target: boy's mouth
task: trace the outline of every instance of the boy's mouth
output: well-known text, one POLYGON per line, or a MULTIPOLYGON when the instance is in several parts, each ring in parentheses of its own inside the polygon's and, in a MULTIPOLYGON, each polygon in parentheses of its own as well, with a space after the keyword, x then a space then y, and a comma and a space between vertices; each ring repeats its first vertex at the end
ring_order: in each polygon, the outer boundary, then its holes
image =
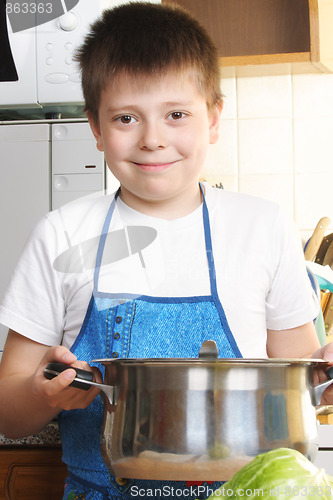
POLYGON ((134 162, 132 163, 140 168, 140 169, 148 171, 162 171, 174 165, 178 161, 171 161, 173 162, 163 163, 142 163, 134 162))

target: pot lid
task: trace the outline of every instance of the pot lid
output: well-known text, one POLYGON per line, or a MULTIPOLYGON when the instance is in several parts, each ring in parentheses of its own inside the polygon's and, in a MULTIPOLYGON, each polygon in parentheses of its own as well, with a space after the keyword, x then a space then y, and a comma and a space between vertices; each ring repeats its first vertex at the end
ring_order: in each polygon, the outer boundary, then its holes
POLYGON ((304 365, 302 366, 315 365, 322 363, 327 364, 326 361, 318 359, 284 358, 218 358, 218 351, 216 343, 214 340, 205 340, 200 348, 198 358, 112 358, 96 359, 91 362, 100 363, 104 365, 112 363, 113 364, 135 364, 139 365, 146 364, 178 364, 176 365, 185 364, 217 363, 220 365, 238 365, 254 367, 255 366, 279 366, 304 365))
POLYGON ((211 363, 223 365, 263 366, 290 366, 292 365, 305 366, 321 364, 326 365, 327 361, 320 359, 286 358, 219 358, 215 359, 193 358, 115 358, 104 358, 102 359, 95 359, 91 361, 94 363, 100 363, 104 365, 109 364, 125 364, 123 365, 132 364, 130 365, 136 364, 140 365, 145 364, 156 364, 154 365, 163 364, 204 364, 211 363))

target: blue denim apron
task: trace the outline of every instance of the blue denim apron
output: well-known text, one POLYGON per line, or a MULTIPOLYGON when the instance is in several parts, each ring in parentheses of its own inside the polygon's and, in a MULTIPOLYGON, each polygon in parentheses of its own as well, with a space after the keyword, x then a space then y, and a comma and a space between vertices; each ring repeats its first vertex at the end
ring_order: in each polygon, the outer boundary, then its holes
MULTIPOLYGON (((207 260, 210 280, 211 294, 206 296, 172 297, 131 296, 105 293, 98 290, 99 275, 105 242, 119 191, 112 201, 105 220, 99 244, 94 275, 94 288, 81 330, 71 349, 79 359, 89 361, 98 358, 106 358, 119 357, 123 358, 172 357, 196 358, 204 340, 215 339, 221 357, 230 358, 242 356, 229 327, 222 305, 218 297, 208 211, 203 192, 203 221, 207 260)), ((63 451, 63 461, 67 464, 68 473, 63 500, 85 499, 104 500, 129 500, 138 496, 142 498, 165 498, 151 493, 156 488, 164 489, 168 496, 172 488, 178 492, 183 488, 185 498, 196 498, 200 496, 194 487, 192 492, 185 481, 126 480, 113 477, 105 465, 100 452, 100 439, 103 417, 103 404, 99 396, 87 408, 60 412, 59 421, 63 451)), ((212 489, 219 487, 221 483, 217 482, 210 485, 212 489)), ((97 365, 102 373, 104 367, 97 365)))

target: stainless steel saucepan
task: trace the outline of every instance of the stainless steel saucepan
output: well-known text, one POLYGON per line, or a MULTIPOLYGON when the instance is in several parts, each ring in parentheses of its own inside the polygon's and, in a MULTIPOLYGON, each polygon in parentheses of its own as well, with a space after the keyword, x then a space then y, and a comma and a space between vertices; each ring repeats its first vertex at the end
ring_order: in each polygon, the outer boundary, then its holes
MULTIPOLYGON (((215 341, 206 341, 200 350, 199 357, 194 359, 155 358, 151 359, 112 359, 94 360, 105 366, 105 384, 92 383, 90 371, 76 370, 78 375, 72 384, 82 387, 98 386, 106 395, 104 406, 104 422, 101 437, 101 449, 104 461, 115 476, 128 478, 147 479, 201 481, 228 480, 242 467, 257 455, 275 448, 286 447, 298 450, 311 460, 315 458, 318 449, 316 415, 322 407, 318 407, 323 392, 333 381, 333 367, 321 360, 309 359, 219 359, 215 341), (327 370, 329 380, 314 387, 313 380, 314 369, 321 365, 327 370)), ((45 370, 45 377, 52 378, 69 366, 51 362, 45 370)))

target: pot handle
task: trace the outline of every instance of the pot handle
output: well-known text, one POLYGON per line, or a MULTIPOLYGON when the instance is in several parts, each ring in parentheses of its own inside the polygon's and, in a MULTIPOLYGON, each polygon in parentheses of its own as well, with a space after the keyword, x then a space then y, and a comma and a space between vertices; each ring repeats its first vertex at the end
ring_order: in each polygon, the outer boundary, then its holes
POLYGON ((70 368, 74 369, 76 372, 76 376, 74 380, 69 385, 75 388, 86 390, 88 390, 93 386, 98 387, 106 396, 108 400, 111 405, 117 405, 117 387, 111 386, 105 384, 99 383, 93 381, 93 376, 92 372, 84 370, 74 367, 58 362, 51 362, 45 367, 44 372, 44 376, 48 379, 53 379, 63 371, 70 368))
POLYGON ((89 371, 84 370, 74 367, 58 362, 50 362, 44 370, 44 376, 50 380, 54 378, 62 372, 70 368, 76 370, 76 377, 70 385, 71 386, 80 389, 85 390, 89 390, 91 386, 91 382, 93 382, 93 373, 89 371), (83 380, 83 382, 80 382, 79 379, 83 380))
POLYGON ((315 407, 320 405, 322 395, 326 388, 332 384, 333 382, 333 366, 331 366, 326 372, 326 373, 329 378, 328 380, 322 383, 321 383, 314 387, 314 403, 315 407))

